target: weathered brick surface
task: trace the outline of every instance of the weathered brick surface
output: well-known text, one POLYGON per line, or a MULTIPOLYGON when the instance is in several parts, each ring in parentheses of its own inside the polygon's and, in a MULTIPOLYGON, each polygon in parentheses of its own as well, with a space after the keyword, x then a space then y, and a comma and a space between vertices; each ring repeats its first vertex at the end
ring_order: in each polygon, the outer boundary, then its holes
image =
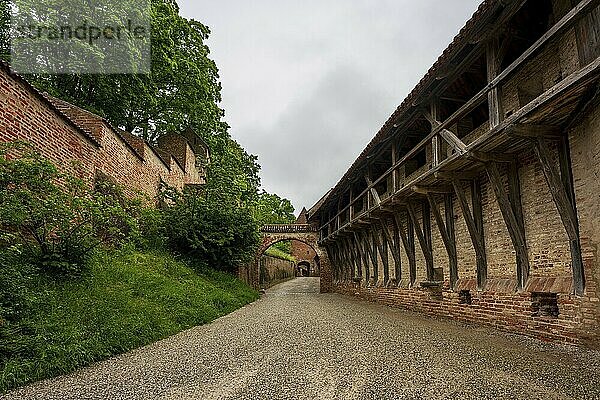
POLYGON ((285 260, 271 256, 263 255, 260 259, 259 263, 260 267, 260 281, 261 287, 266 288, 270 287, 285 280, 295 277, 295 263, 291 261, 285 260))
MULTIPOLYGON (((203 180, 195 166, 195 154, 180 135, 177 143, 185 145, 184 152, 171 152, 172 148, 168 146, 162 152, 166 155, 161 158, 153 148, 146 143, 112 127, 98 116, 49 96, 43 97, 21 78, 8 72, 4 65, 0 70, 0 142, 8 142, 18 140, 30 142, 39 153, 59 167, 62 171, 82 177, 91 182, 99 171, 125 188, 127 194, 134 195, 141 192, 152 199, 156 197, 161 180, 174 187, 181 188, 186 184, 202 184, 203 180)), ((172 136, 170 141, 177 141, 172 136)))

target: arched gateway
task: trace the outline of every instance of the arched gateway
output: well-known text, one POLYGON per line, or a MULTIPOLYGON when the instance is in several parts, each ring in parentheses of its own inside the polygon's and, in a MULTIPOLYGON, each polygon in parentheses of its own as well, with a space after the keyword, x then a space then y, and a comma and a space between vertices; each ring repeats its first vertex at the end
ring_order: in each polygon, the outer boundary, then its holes
POLYGON ((322 293, 330 291, 331 285, 331 272, 329 259, 326 250, 318 245, 319 234, 317 230, 314 226, 307 224, 281 224, 279 225, 266 225, 261 228, 262 240, 261 245, 257 251, 253 265, 247 269, 248 279, 249 283, 255 288, 259 288, 259 261, 261 257, 269 247, 281 241, 296 240, 306 244, 314 249, 318 258, 321 282, 320 289, 322 293))

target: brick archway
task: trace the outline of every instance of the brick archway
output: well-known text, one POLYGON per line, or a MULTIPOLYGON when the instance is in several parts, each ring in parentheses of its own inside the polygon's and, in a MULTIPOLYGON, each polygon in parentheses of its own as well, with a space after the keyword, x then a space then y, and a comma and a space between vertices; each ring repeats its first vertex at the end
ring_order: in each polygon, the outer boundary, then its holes
POLYGON ((262 241, 260 246, 256 253, 255 259, 250 270, 250 279, 251 283, 255 288, 259 288, 259 261, 261 257, 267 249, 278 242, 290 240, 296 240, 306 244, 315 250, 319 261, 321 283, 320 288, 322 293, 331 291, 332 278, 329 258, 326 249, 318 245, 319 234, 316 228, 311 225, 303 224, 289 224, 287 225, 267 225, 262 227, 261 231, 262 237, 262 241))

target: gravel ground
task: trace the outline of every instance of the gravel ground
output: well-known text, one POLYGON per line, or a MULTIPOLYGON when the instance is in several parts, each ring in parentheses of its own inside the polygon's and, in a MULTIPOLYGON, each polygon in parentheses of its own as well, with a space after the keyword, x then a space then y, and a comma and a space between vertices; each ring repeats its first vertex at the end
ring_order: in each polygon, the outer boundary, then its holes
POLYGON ((501 333, 485 328, 469 326, 358 301, 344 296, 318 293, 318 278, 300 278, 275 287, 260 300, 208 325, 195 328, 154 344, 94 365, 70 375, 40 382, 0 397, 4 399, 337 399, 600 399, 600 353, 579 348, 547 344, 531 339, 501 333))

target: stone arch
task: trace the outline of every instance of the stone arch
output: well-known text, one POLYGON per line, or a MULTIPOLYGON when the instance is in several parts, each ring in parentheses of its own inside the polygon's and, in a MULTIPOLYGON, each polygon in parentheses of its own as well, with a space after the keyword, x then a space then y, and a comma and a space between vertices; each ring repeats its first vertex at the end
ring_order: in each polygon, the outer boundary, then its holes
POLYGON ((311 264, 310 262, 306 260, 301 260, 303 261, 298 262, 296 266, 296 272, 297 276, 301 276, 303 277, 310 276, 310 272, 311 264))
POLYGON ((261 257, 267 249, 278 242, 290 240, 296 240, 304 243, 314 249, 318 259, 321 282, 320 289, 322 293, 327 292, 331 290, 331 282, 330 263, 326 249, 318 245, 319 234, 316 229, 312 225, 293 224, 288 225, 269 225, 265 226, 261 229, 262 239, 261 244, 257 250, 253 264, 249 269, 249 277, 250 282, 255 288, 259 288, 259 262, 261 257))

